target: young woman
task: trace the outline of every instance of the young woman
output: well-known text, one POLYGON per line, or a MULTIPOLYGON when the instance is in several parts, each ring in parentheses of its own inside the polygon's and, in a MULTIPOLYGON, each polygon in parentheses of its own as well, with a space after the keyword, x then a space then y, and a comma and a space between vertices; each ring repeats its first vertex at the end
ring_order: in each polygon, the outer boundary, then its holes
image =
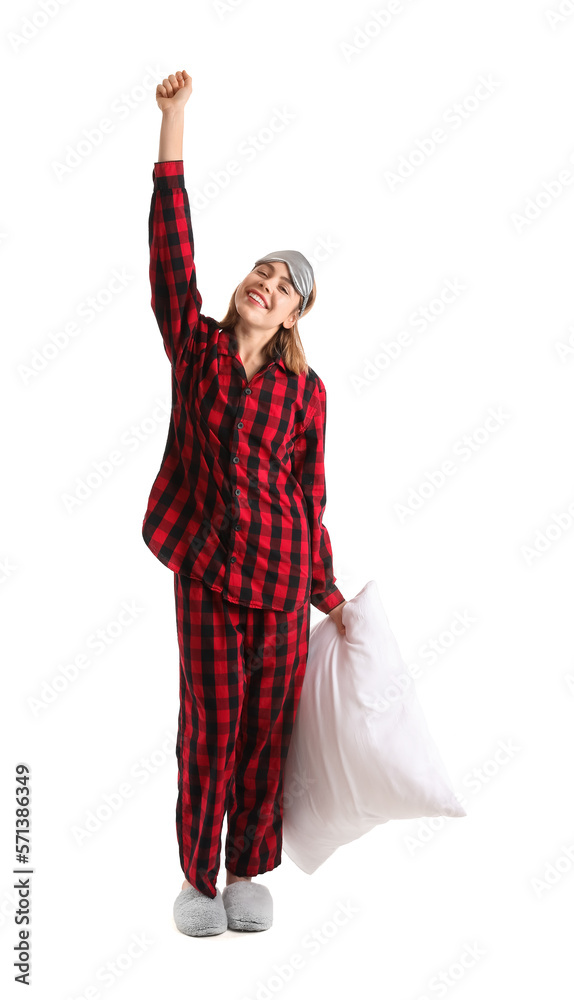
POLYGON ((202 299, 196 285, 193 235, 182 160, 184 107, 192 91, 192 80, 185 70, 165 78, 155 91, 162 118, 158 160, 154 165, 149 227, 151 302, 172 368, 172 410, 165 452, 150 494, 142 528, 143 539, 158 559, 173 571, 180 664, 180 705, 177 742, 178 782, 176 825, 184 884, 173 906, 177 929, 196 937, 227 930, 264 930, 273 922, 270 890, 251 879, 281 863, 284 767, 300 696, 308 652, 310 604, 330 615, 341 632, 344 600, 333 575, 331 541, 322 520, 326 502, 324 467, 326 395, 322 380, 306 363, 296 323, 312 307, 316 292, 311 264, 298 251, 283 251, 260 258, 232 295, 226 316, 219 322, 201 313, 202 299), (217 888, 223 819, 227 812, 226 885, 222 895, 217 888))

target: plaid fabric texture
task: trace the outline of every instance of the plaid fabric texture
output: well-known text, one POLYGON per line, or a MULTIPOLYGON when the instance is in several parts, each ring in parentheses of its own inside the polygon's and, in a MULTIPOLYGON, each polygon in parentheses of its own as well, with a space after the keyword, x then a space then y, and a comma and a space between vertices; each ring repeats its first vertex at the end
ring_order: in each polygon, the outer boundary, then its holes
POLYGON ((150 493, 142 527, 143 539, 157 558, 170 569, 204 583, 230 601, 246 607, 290 611, 302 608, 308 600, 326 614, 345 599, 336 585, 329 534, 322 521, 326 502, 324 459, 327 391, 314 370, 297 376, 287 368, 281 354, 270 360, 248 381, 232 332, 222 330, 214 319, 201 313, 202 299, 197 287, 192 228, 182 160, 155 162, 149 224, 151 303, 171 366, 172 407, 166 447, 150 493))
POLYGON ((176 824, 181 866, 187 881, 212 898, 216 895, 216 881, 220 863, 222 825, 226 811, 225 867, 237 875, 254 875, 271 870, 281 864, 284 767, 300 697, 308 655, 310 602, 291 612, 244 607, 227 600, 201 582, 175 572, 174 584, 180 664, 180 705, 177 742, 178 780, 176 824))

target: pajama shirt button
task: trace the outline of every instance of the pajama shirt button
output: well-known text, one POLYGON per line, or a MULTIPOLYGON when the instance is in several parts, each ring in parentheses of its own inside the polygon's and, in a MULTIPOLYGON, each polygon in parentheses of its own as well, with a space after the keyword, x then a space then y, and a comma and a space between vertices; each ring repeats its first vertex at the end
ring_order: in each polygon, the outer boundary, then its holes
POLYGON ((245 394, 251 394, 251 389, 249 388, 247 388, 243 391, 245 391, 245 394))
POLYGON ((231 563, 232 561, 232 563, 236 561, 236 557, 234 556, 232 556, 230 560, 231 563))
POLYGON ((239 427, 237 428, 242 428, 243 426, 243 422, 240 421, 237 426, 239 427))
POLYGON ((239 462, 239 459, 236 455, 233 459, 234 464, 239 462))
POLYGON ((240 495, 241 492, 239 488, 236 488, 235 491, 235 495, 240 495))

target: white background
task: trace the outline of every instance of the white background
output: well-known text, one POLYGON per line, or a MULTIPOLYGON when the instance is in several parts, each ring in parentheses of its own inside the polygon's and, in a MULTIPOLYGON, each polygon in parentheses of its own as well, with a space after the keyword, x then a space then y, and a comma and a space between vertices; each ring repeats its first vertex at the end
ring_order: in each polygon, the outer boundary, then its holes
POLYGON ((572 640, 574 302, 572 297, 574 6, 539 0, 440 0, 369 3, 243 0, 230 4, 52 0, 48 17, 34 0, 3 7, 1 264, 3 283, 1 608, 4 676, 1 767, 0 974, 4 996, 14 977, 14 769, 23 760, 32 772, 32 985, 41 998, 207 996, 229 1000, 365 996, 408 1000, 444 996, 463 999, 569 993, 574 829, 571 794, 574 675, 572 640), (275 924, 266 933, 188 938, 176 931, 171 909, 182 882, 175 831, 178 664, 172 573, 153 557, 140 535, 148 494, 163 455, 168 423, 156 405, 170 395, 170 368, 150 305, 147 226, 160 123, 154 86, 183 67, 194 77, 186 114, 183 157, 190 200, 208 190, 207 206, 193 215, 198 282, 206 314, 219 317, 256 256, 289 245, 316 260, 317 303, 299 327, 308 360, 328 388, 326 513, 338 584, 348 600, 374 578, 406 662, 422 668, 416 692, 467 816, 459 819, 390 822, 340 850, 311 877, 289 860, 259 878, 274 894, 275 924), (96 831, 77 838, 89 815, 128 782, 132 793, 96 831), (122 461, 70 511, 65 499, 118 449, 122 461), (307 935, 326 929, 342 901, 356 912, 312 953, 307 935), (226 186, 207 186, 232 158, 242 167, 226 186), (66 684, 61 670, 83 652, 90 662, 66 684), (284 983, 277 977, 297 951, 305 964, 284 983), (81 144, 104 119, 113 125, 97 145, 81 144), (282 131, 265 132, 278 109, 293 116, 282 131), (124 601, 136 608, 130 625, 114 626, 124 601), (433 487, 428 478, 450 459, 452 474, 433 487), (462 290, 450 304, 439 298, 449 280, 462 290), (250 160, 241 150, 258 134, 263 147, 250 160), (100 654, 89 647, 99 628, 109 640, 100 654), (147 942, 138 957, 125 958, 136 935, 147 942), (415 164, 401 182, 388 179, 410 160, 415 164), (458 636, 451 629, 457 615, 472 620, 458 636), (91 322, 84 311, 90 296, 99 304, 91 322), (56 336, 72 322, 77 334, 67 341, 56 336), (433 149, 428 139, 442 127, 444 140, 433 149), (112 279, 115 270, 128 276, 120 291, 112 279), (459 966, 469 944, 479 957, 459 966), (102 980, 108 962, 123 972, 102 980), (412 325, 422 308, 433 321, 412 325), (495 758, 501 742, 515 749, 495 758), (133 426, 144 439, 130 446, 133 426), (473 451, 459 451, 466 434, 473 451))

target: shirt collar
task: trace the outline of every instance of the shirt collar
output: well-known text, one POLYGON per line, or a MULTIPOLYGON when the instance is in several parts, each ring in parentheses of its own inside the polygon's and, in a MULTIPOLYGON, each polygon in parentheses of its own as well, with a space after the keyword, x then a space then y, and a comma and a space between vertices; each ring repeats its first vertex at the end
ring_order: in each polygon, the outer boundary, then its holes
MULTIPOLYGON (((238 351, 238 346, 236 338, 228 331, 219 328, 219 332, 218 349, 219 353, 235 356, 238 351)), ((275 361, 283 370, 288 375, 288 370, 280 352, 276 349, 275 361)))

